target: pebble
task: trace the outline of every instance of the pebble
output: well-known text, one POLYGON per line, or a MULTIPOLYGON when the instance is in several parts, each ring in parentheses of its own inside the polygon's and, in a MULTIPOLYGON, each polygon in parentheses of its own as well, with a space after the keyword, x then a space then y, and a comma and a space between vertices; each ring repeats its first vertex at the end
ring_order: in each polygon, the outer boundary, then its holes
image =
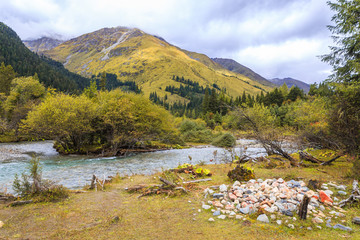
POLYGON ((308 228, 306 229, 311 231, 313 229, 310 227, 306 227, 308 228))
POLYGON ((340 186, 336 186, 336 189, 345 191, 346 190, 346 186, 342 185, 338 185, 340 186))
POLYGON ((258 216, 257 219, 257 220, 265 223, 269 223, 269 220, 266 214, 262 214, 258 216))
POLYGON ((222 215, 218 216, 219 219, 223 219, 223 221, 226 217, 226 215, 222 215))
POLYGON ((4 225, 4 224, 1 220, 0 222, 0 227, 1 229, 4 225))
MULTIPOLYGON (((202 208, 206 210, 210 209, 212 207, 209 205, 204 205, 206 204, 202 205, 202 208)), ((200 209, 200 211, 201 211, 201 210, 200 209)))
POLYGON ((213 222, 216 221, 212 218, 209 218, 208 220, 209 222, 213 222))
POLYGON ((316 223, 320 224, 318 223, 323 223, 323 220, 321 218, 317 217, 316 217, 312 219, 312 222, 316 223))
POLYGON ((276 215, 273 214, 270 216, 272 220, 275 220, 276 219, 276 215))
POLYGON ((278 220, 275 222, 279 225, 281 225, 282 224, 282 220, 278 220))
POLYGON ((292 229, 295 229, 295 226, 292 224, 288 224, 287 226, 292 229))
POLYGON ((322 229, 322 227, 318 225, 316 226, 318 229, 322 229))
POLYGON ((215 211, 213 214, 213 216, 217 216, 221 215, 221 213, 218 209, 218 211, 215 211))
POLYGON ((240 219, 240 220, 244 218, 240 215, 236 215, 235 219, 236 217, 236 219, 240 219))
MULTIPOLYGON (((354 217, 352 221, 355 225, 356 224, 360 225, 360 217, 354 217)), ((1 226, 1 222, 0 224, 1 226)))
POLYGON ((348 194, 344 191, 338 191, 338 194, 342 195, 346 195, 348 194))

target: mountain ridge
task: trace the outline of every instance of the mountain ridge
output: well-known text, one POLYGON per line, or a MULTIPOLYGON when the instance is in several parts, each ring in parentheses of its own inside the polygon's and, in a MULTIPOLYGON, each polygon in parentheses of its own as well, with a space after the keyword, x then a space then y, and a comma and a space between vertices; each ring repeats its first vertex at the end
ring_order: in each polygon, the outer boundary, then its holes
MULTIPOLYGON (((162 97, 168 94, 162 89, 169 85, 174 85, 179 87, 180 83, 171 80, 174 75, 179 76, 196 81, 203 86, 210 86, 214 84, 218 85, 222 89, 226 89, 229 96, 239 96, 244 91, 251 94, 255 94, 261 91, 267 91, 272 88, 262 84, 243 75, 227 70, 212 60, 204 54, 187 51, 173 45, 167 42, 161 37, 148 34, 137 28, 131 28, 118 27, 114 28, 103 28, 93 32, 85 34, 62 43, 54 48, 43 52, 47 56, 63 63, 68 70, 75 72, 87 77, 98 74, 104 71, 109 73, 116 74, 121 81, 133 80, 142 87, 144 93, 148 95, 152 92, 156 91, 162 97)), ((174 96, 169 96, 175 100, 184 100, 184 99, 174 96)))
POLYGON ((274 78, 269 80, 278 86, 282 86, 285 82, 286 84, 290 89, 292 86, 296 86, 305 91, 306 93, 309 92, 310 88, 310 85, 302 81, 288 77, 284 78, 274 78))

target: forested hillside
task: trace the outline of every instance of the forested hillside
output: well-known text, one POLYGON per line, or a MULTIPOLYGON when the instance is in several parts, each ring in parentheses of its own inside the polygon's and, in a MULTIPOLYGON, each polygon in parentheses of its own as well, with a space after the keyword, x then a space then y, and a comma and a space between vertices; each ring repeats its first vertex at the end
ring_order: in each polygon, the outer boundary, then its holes
POLYGON ((70 92, 76 92, 80 91, 89 85, 89 79, 86 78, 74 73, 70 72, 64 68, 62 64, 60 63, 45 57, 41 57, 29 50, 22 42, 16 33, 10 28, 3 23, 0 23, 0 63, 2 62, 6 65, 11 65, 19 77, 20 76, 33 76, 36 72, 41 83, 42 83, 47 87, 55 88, 61 91, 70 92))

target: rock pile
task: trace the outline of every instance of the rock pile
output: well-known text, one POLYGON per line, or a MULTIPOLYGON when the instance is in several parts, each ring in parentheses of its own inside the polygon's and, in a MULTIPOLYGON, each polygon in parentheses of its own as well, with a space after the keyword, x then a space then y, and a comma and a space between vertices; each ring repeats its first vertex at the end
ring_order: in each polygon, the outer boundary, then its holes
MULTIPOLYGON (((316 224, 324 223, 327 219, 327 226, 332 227, 329 221, 333 218, 345 218, 344 210, 336 205, 339 203, 339 199, 330 197, 335 193, 329 189, 329 186, 340 195, 346 195, 346 186, 342 185, 337 185, 333 183, 324 184, 321 186, 322 190, 314 191, 309 189, 303 181, 299 181, 291 180, 286 182, 281 178, 277 179, 268 179, 264 180, 260 179, 253 179, 245 183, 241 183, 237 181, 231 186, 222 185, 215 187, 205 189, 205 198, 209 197, 212 199, 202 206, 203 209, 210 209, 217 218, 223 219, 227 218, 246 219, 246 215, 258 212, 261 213, 256 220, 267 223, 270 222, 268 215, 271 215, 271 219, 281 226, 282 221, 277 218, 276 214, 292 217, 294 222, 296 220, 295 215, 305 194, 311 198, 308 207, 308 217, 312 216, 312 222, 316 224), (214 190, 220 190, 217 192, 214 190)), ((349 231, 352 229, 337 223, 334 227, 349 231)), ((293 228, 293 223, 287 226, 293 228)))

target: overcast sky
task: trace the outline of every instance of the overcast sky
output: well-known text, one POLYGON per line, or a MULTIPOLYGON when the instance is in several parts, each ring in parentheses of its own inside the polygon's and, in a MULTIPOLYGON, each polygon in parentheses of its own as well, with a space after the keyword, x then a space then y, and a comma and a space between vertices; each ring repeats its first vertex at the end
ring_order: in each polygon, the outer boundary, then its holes
POLYGON ((119 26, 136 27, 148 33, 161 36, 169 42, 184 49, 203 53, 211 57, 231 58, 252 69, 266 78, 278 78, 290 77, 310 83, 323 81, 330 73, 331 67, 321 61, 317 56, 330 52, 328 46, 332 45, 330 34, 326 26, 330 24, 333 13, 326 4, 326 0, 125 0, 0 0, 0 20, 15 30, 22 39, 31 39, 43 36, 55 36, 59 34, 65 38, 71 38, 106 27, 114 27, 119 26))

